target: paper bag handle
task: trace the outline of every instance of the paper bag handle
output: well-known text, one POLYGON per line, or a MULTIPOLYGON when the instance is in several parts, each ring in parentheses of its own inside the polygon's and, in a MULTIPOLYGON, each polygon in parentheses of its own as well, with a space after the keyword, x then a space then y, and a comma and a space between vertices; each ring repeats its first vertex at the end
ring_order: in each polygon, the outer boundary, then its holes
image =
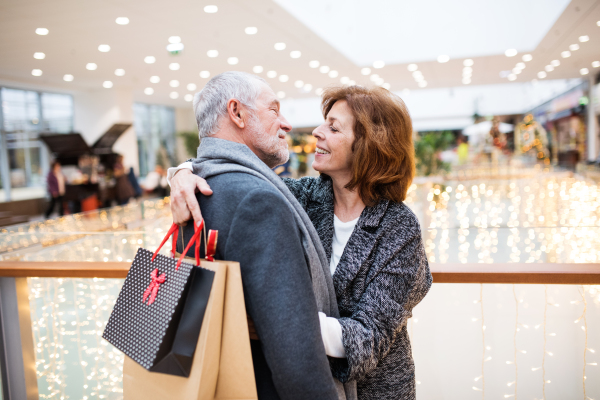
MULTIPOLYGON (((153 262, 156 257, 163 246, 170 237, 172 237, 171 257, 175 258, 176 250, 176 244, 178 236, 179 231, 179 227, 177 224, 173 223, 152 257, 150 262, 153 262)), ((204 226, 204 221, 202 220, 199 228, 194 222, 195 233, 189 243, 182 255, 183 256, 187 253, 192 243, 196 243, 195 253, 196 265, 200 265, 199 248, 200 243, 199 240, 199 235, 202 231, 204 226)), ((177 263, 176 270, 178 269, 182 261, 183 257, 181 257, 177 263)))

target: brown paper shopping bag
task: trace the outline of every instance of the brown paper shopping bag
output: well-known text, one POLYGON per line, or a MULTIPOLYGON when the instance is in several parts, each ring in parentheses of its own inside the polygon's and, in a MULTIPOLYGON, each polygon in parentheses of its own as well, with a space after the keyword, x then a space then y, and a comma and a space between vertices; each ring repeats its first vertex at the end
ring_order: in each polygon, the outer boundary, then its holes
POLYGON ((214 271, 215 275, 198 342, 189 378, 150 372, 146 370, 130 358, 125 357, 123 372, 123 380, 124 400, 178 399, 217 400, 257 400, 257 393, 255 383, 247 321, 239 263, 223 261, 212 262, 202 260, 201 267, 214 271))

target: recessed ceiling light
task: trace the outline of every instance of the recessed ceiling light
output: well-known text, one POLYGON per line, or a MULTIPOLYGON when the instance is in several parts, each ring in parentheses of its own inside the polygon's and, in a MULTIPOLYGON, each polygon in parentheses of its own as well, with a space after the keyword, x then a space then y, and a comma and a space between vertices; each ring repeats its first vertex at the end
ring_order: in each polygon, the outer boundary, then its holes
POLYGON ((472 75, 472 71, 469 71, 463 70, 462 76, 465 77, 471 77, 472 75))
POLYGON ((571 53, 568 51, 563 51, 562 53, 561 51, 561 55, 563 58, 567 58, 571 56, 571 53))
POLYGON ((277 94, 278 98, 282 99, 285 98, 286 95, 285 92, 281 91, 278 91, 277 94))
POLYGON ((188 91, 195 91, 197 89, 197 85, 193 83, 189 83, 186 87, 188 91))
POLYGON ((466 77, 462 79, 462 83, 465 84, 470 84, 471 82, 471 78, 466 77))
POLYGON ((537 75, 539 79, 543 79, 546 78, 547 75, 545 71, 539 71, 537 75))
POLYGON ((597 68, 600 67, 600 61, 594 61, 593 63, 592 61, 592 66, 593 68, 597 68))
POLYGON ((315 68, 319 67, 320 64, 319 61, 315 60, 313 60, 309 62, 309 67, 311 68, 315 68))
POLYGON ((383 78, 379 78, 376 83, 376 84, 381 86, 384 82, 385 84, 385 80, 383 78))
POLYGON ((175 71, 180 69, 180 64, 178 63, 170 63, 169 65, 169 69, 175 71))
POLYGON ((289 79, 290 78, 286 75, 280 75, 279 77, 279 81, 282 82, 287 82, 289 79))
POLYGON ((144 93, 147 95, 152 95, 154 93, 154 89, 150 87, 144 89, 144 93))
POLYGON ((116 69, 114 73, 115 73, 116 76, 124 76, 125 74, 125 70, 123 69, 116 69))
POLYGON ((42 52, 35 52, 33 56, 35 59, 39 59, 40 60, 45 58, 45 54, 42 52))
POLYGON ((589 72, 588 68, 584 68, 580 69, 581 76, 582 75, 587 75, 589 72))
POLYGON ((558 60, 553 60, 552 62, 551 60, 551 65, 555 67, 560 66, 560 61, 558 60))
POLYGON ((417 70, 418 70, 418 68, 417 64, 409 64, 407 67, 408 71, 413 72, 417 70))
POLYGON ((294 82, 294 86, 297 88, 302 88, 304 86, 304 82, 302 80, 298 80, 294 82))
POLYGON ((102 44, 98 46, 98 50, 101 52, 109 52, 110 50, 110 46, 106 44, 102 44))
POLYGON ((109 89, 107 88, 111 88, 113 87, 113 83, 110 81, 104 81, 103 83, 103 87, 109 89))
POLYGON ((74 76, 70 74, 66 74, 63 76, 63 80, 67 82, 70 82, 74 80, 74 76))
POLYGON ((218 7, 215 5, 208 5, 204 7, 204 11, 207 13, 216 13, 218 11, 218 7))
POLYGON ((517 79, 517 76, 514 72, 513 74, 509 74, 508 76, 508 80, 511 81, 513 81, 517 79))
POLYGON ((512 57, 517 55, 518 53, 519 52, 515 49, 508 49, 505 51, 505 55, 508 57, 512 57))
POLYGON ((384 88, 388 90, 392 89, 391 88, 391 85, 389 83, 385 83, 381 86, 384 88))
POLYGON ((181 43, 181 38, 178 36, 170 36, 168 39, 169 43, 174 44, 181 43))
POLYGON ((156 58, 153 56, 147 56, 144 58, 144 62, 148 64, 152 64, 156 62, 156 58))
POLYGON ((463 76, 466 73, 471 73, 473 72, 473 68, 471 67, 464 67, 463 70, 463 76))
POLYGON ((367 67, 365 67, 361 69, 361 74, 367 76, 365 75, 369 75, 371 73, 371 69, 367 67))
POLYGON ((258 30, 257 27, 246 27, 245 29, 245 33, 249 35, 253 35, 257 33, 258 30))
POLYGON ((519 68, 516 67, 512 69, 512 73, 516 75, 520 74, 523 71, 519 68))
POLYGON ((279 50, 280 51, 285 49, 286 48, 286 44, 282 42, 277 42, 279 43, 275 43, 274 46, 275 50, 279 50))
POLYGON ((373 67, 377 69, 383 68, 385 66, 385 62, 381 60, 376 60, 378 61, 373 62, 373 67))
POLYGON ((319 96, 321 96, 323 92, 323 89, 322 88, 318 88, 315 90, 315 94, 319 96))
POLYGON ((97 69, 97 64, 93 63, 87 63, 86 65, 86 69, 88 70, 92 70, 92 71, 97 69))
POLYGON ((585 35, 579 37, 579 41, 583 43, 584 42, 588 42, 589 40, 589 36, 585 35))
POLYGON ((329 67, 324 65, 319 68, 319 71, 322 73, 328 73, 330 69, 329 67))
POLYGON ((175 53, 176 54, 184 49, 184 45, 181 43, 170 43, 170 44, 166 46, 166 50, 171 53, 175 53))
POLYGON ((227 60, 228 64, 233 65, 239 64, 238 63, 239 61, 237 57, 229 57, 227 60))
POLYGON ((199 74, 200 77, 204 79, 209 78, 210 76, 210 72, 208 71, 201 71, 199 74))
POLYGON ((310 92, 311 91, 313 86, 310 84, 305 84, 303 88, 306 92, 310 92))
POLYGON ((179 96, 180 95, 176 92, 171 92, 169 95, 170 98, 173 99, 177 99, 179 96))
POLYGON ((598 21, 597 22, 597 26, 599 26, 600 28, 600 20, 598 21))
POLYGON ((219 53, 218 52, 217 50, 210 50, 208 51, 207 52, 207 56, 211 58, 213 58, 217 57, 219 53))
POLYGON ((33 69, 32 72, 31 72, 33 76, 41 76, 43 73, 41 69, 33 69))
POLYGON ((158 76, 151 76, 150 78, 150 82, 153 83, 159 83, 160 81, 160 77, 158 76))
POLYGON ((36 34, 41 35, 48 35, 49 31, 47 28, 37 28, 35 32, 36 34))
POLYGON ((449 61, 450 59, 451 58, 447 55, 441 55, 437 57, 437 61, 440 63, 445 63, 449 61))
POLYGON ((328 73, 329 77, 334 78, 335 78, 338 76, 338 72, 339 71, 333 70, 328 73))
POLYGON ((532 60, 533 58, 531 54, 526 54, 522 56, 522 60, 526 62, 528 62, 532 60))
POLYGON ((253 68, 253 72, 257 74, 262 73, 263 71, 263 67, 261 66, 254 66, 253 68))
POLYGON ((271 78, 275 78, 277 76, 277 72, 272 70, 267 72, 267 77, 271 78))
POLYGON ((299 51, 293 51, 290 53, 290 57, 296 59, 301 57, 301 52, 299 51))
POLYGON ((422 81, 418 83, 418 86, 421 88, 423 88, 427 86, 427 82, 426 81, 422 81))
POLYGON ((377 81, 380 78, 378 74, 372 74, 369 79, 373 82, 377 81))
POLYGON ((555 68, 551 65, 547 65, 546 67, 545 65, 545 70, 548 72, 552 72, 554 69, 555 68))
POLYGON ((569 48, 571 51, 575 51, 579 49, 579 45, 577 44, 571 44, 569 47, 569 48))
POLYGON ((184 96, 184 100, 187 102, 191 102, 192 101, 194 96, 191 94, 187 94, 184 96))
POLYGON ((120 25, 125 25, 129 24, 129 19, 126 17, 120 17, 116 18, 115 22, 120 25))
POLYGON ((340 82, 343 84, 347 84, 350 80, 350 78, 345 76, 341 78, 340 77, 340 82))
POLYGON ((174 88, 179 87, 180 84, 178 80, 171 80, 169 83, 170 86, 174 88))
POLYGON ((470 67, 473 66, 474 62, 472 59, 466 59, 463 61, 463 65, 466 67, 470 67))
POLYGON ((516 66, 517 68, 522 69, 526 68, 526 67, 525 63, 521 62, 517 63, 516 66))
POLYGON ((416 79, 422 79, 423 77, 423 76, 422 72, 417 70, 412 73, 413 78, 416 79))

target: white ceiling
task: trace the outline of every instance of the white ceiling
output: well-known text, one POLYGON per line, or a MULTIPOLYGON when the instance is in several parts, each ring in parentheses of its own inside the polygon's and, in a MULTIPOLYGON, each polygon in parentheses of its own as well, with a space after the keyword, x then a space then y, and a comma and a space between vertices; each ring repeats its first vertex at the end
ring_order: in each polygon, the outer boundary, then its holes
POLYGON ((286 0, 165 0, 1 0, 0 5, 0 81, 29 86, 53 88, 66 91, 131 90, 136 101, 187 107, 184 96, 195 91, 186 89, 191 82, 200 90, 207 80, 199 76, 200 71, 209 70, 212 76, 231 69, 250 72, 258 64, 265 69, 260 75, 268 81, 276 92, 284 92, 287 98, 315 97, 315 89, 339 83, 342 76, 364 85, 371 84, 369 77, 361 75, 361 67, 375 59, 388 61, 384 68, 371 71, 382 77, 392 90, 420 90, 407 66, 409 62, 417 62, 429 89, 462 86, 463 56, 474 60, 471 85, 509 83, 499 73, 513 69, 527 48, 533 58, 514 83, 531 82, 553 59, 562 62, 546 79, 563 79, 580 77, 580 68, 587 68, 594 73, 591 63, 600 60, 600 0, 573 0, 565 6, 565 0, 443 1, 384 2, 380 0, 344 2, 346 9, 337 1, 304 0, 293 3, 286 0), (179 55, 171 57, 166 50, 169 36, 180 36, 186 49, 179 55), (336 78, 308 66, 312 59, 339 72, 336 78), (559 54, 577 42, 581 48, 564 60, 559 54), (309 93, 294 86, 298 79, 313 86, 309 93), (442 65, 434 60, 438 54, 448 54, 452 59, 442 65), (520 51, 516 57, 505 57, 504 50, 510 46, 520 51), (218 12, 210 15, 202 10, 209 4, 218 5, 218 12), (129 17, 130 23, 124 26, 115 24, 116 17, 129 17), (249 26, 258 27, 258 34, 248 36, 243 30, 249 26), (41 26, 50 30, 47 36, 36 35, 35 30, 41 26), (112 49, 105 54, 97 50, 100 44, 108 44, 112 49), (278 42, 286 42, 286 50, 276 51, 273 45, 278 42), (47 56, 43 60, 33 59, 34 52, 43 52, 47 56), (218 58, 207 57, 207 50, 219 50, 218 58), (155 56, 155 64, 144 63, 145 56, 155 56), (228 57, 238 57, 238 65, 227 64, 228 57), (97 63, 96 71, 86 70, 86 63, 97 63), (113 73, 119 67, 127 72, 121 78, 113 73), (301 51, 301 58, 290 58, 290 51, 301 51), (169 63, 180 63, 180 70, 169 70, 169 63), (63 81, 64 74, 73 74, 73 82, 63 81), (179 88, 169 87, 170 80, 179 80, 179 88), (583 34, 591 39, 583 44, 577 41, 583 34), (32 76, 32 69, 42 69, 42 76, 32 76), (150 83, 150 76, 160 76, 160 83, 150 83), (269 69, 277 72, 277 78, 267 78, 269 69), (114 83, 111 89, 102 88, 105 80, 114 83), (153 95, 144 95, 144 88, 154 88, 153 95), (281 74, 290 77, 285 83, 278 80, 281 74), (179 97, 173 100, 168 96, 175 91, 179 97), (321 12, 329 3, 331 11, 321 12), (343 35, 347 29, 353 29, 350 35, 343 35), (363 17, 356 23, 356 15, 363 17))
POLYGON ((534 50, 571 0, 452 0, 402 1, 394 0, 371 0, 367 2, 358 0, 273 0, 358 66, 371 66, 374 61, 383 60, 387 64, 407 63, 437 60, 438 55, 447 55, 451 58, 468 58, 502 54, 508 49, 517 49, 520 53, 534 50))

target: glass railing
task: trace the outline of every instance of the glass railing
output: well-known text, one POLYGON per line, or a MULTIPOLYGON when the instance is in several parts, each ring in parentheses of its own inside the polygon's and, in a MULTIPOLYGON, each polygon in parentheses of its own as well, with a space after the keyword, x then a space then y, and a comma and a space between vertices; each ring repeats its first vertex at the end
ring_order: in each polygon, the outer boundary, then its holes
MULTIPOLYGON (((414 310, 407 327, 411 337, 416 368, 417 399, 465 398, 585 398, 600 398, 600 285, 488 284, 434 283, 428 295, 414 310)), ((484 183, 464 180, 418 183, 411 188, 407 202, 420 220, 424 242, 432 270, 439 272, 465 264, 498 267, 531 263, 569 269, 575 264, 597 265, 600 249, 600 224, 595 206, 599 189, 591 183, 558 173, 538 173, 484 183)), ((29 299, 38 391, 41 399, 121 399, 123 354, 100 338, 124 279, 90 278, 46 278, 33 276, 28 279, 29 299)), ((23 225, 0 233, 1 243, 11 242, 0 250, 0 261, 88 263, 131 262, 138 248, 155 249, 170 225, 168 203, 157 202, 148 204, 98 212, 94 215, 76 216, 41 225, 23 225)))

